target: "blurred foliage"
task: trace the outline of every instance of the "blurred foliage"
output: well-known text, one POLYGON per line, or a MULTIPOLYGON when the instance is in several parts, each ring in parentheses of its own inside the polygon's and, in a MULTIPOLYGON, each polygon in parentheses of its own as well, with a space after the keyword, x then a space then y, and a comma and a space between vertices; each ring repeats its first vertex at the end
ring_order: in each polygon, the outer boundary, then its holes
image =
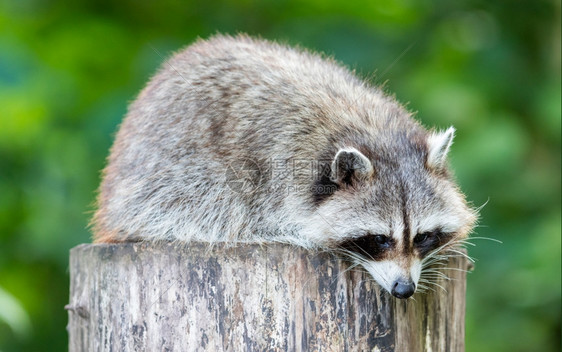
POLYGON ((561 88, 560 81, 560 2, 540 0, 395 1, 283 0, 151 1, 147 0, 99 1, 0 0, 0 351, 59 351, 67 349, 65 306, 68 298, 68 250, 91 239, 87 226, 100 174, 112 137, 130 102, 165 56, 200 37, 221 33, 243 32, 323 51, 339 59, 398 97, 428 126, 456 125, 458 132, 451 159, 461 186, 475 206, 484 205, 476 235, 502 240, 503 244, 476 239, 469 253, 477 259, 476 270, 469 275, 467 311, 467 351, 560 351, 561 228, 560 181, 561 88))

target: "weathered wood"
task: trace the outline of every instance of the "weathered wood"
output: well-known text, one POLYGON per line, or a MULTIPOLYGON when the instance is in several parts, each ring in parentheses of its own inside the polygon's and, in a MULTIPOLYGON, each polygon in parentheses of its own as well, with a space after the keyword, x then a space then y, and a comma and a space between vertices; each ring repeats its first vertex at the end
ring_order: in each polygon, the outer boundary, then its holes
MULTIPOLYGON (((349 269, 348 264, 327 253, 314 253, 288 245, 251 245, 226 248, 218 245, 210 249, 205 244, 139 243, 133 244, 90 244, 78 246, 71 250, 70 263, 71 286, 69 310, 69 351, 350 351, 464 351, 464 325, 466 278, 464 270, 447 270, 450 281, 442 279, 437 281, 446 291, 436 287, 435 292, 417 293, 409 300, 398 300, 383 291, 362 272, 349 269)), ((466 270, 467 262, 462 258, 455 258, 447 266, 466 270)))

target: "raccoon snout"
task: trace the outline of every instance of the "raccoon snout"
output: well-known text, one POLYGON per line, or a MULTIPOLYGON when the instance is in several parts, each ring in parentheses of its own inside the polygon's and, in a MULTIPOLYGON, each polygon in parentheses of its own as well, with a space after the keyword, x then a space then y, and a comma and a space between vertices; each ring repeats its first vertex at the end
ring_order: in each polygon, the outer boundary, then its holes
POLYGON ((392 295, 398 298, 404 299, 408 298, 414 294, 415 290, 415 283, 410 280, 406 281, 401 280, 397 280, 393 285, 392 290, 392 295))

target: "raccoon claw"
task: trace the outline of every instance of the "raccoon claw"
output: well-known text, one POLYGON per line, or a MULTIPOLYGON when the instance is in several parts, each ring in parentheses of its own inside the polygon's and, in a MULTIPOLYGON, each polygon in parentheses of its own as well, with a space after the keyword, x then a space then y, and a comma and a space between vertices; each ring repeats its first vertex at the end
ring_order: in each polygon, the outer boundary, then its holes
POLYGON ((415 285, 413 282, 409 281, 403 282, 405 281, 396 281, 393 286, 392 291, 392 295, 398 298, 403 299, 410 298, 408 297, 412 296, 415 291, 415 285))

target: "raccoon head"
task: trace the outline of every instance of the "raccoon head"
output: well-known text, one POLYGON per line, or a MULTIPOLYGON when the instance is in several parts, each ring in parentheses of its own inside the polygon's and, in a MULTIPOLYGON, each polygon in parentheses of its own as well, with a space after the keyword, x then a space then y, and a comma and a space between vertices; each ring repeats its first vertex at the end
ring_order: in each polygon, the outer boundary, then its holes
POLYGON ((447 155, 454 136, 454 129, 450 128, 444 132, 397 133, 368 147, 363 146, 339 148, 330 166, 330 182, 337 186, 336 190, 318 204, 315 224, 322 224, 320 231, 326 244, 358 265, 362 265, 382 287, 398 298, 408 298, 415 292, 424 264, 433 256, 468 235, 476 219, 476 214, 468 205, 447 170, 447 155))

